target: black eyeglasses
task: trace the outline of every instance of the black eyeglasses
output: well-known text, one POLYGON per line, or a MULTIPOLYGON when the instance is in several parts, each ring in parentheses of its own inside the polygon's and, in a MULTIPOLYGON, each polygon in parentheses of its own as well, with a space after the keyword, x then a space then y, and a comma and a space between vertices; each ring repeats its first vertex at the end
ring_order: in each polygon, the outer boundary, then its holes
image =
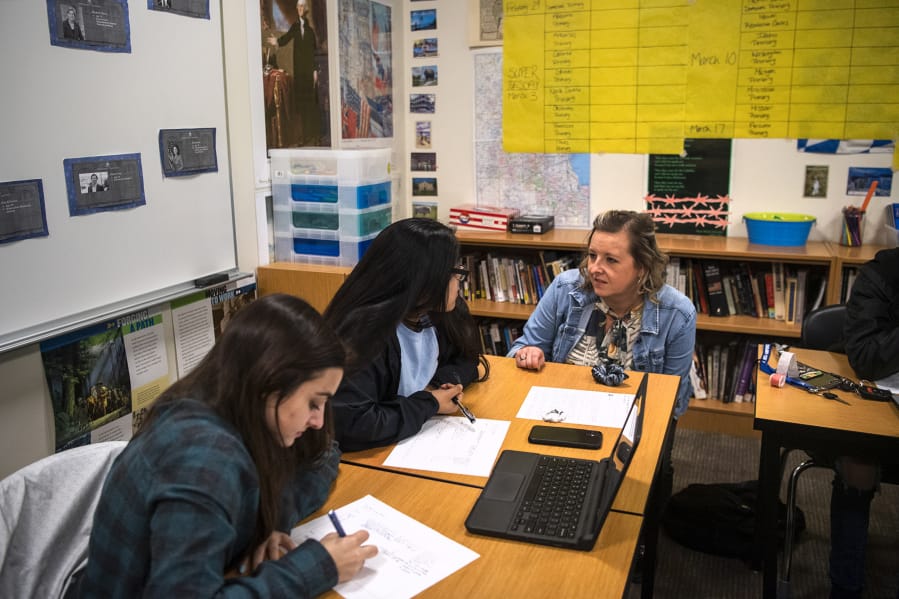
POLYGON ((457 276, 457 278, 460 283, 464 283, 467 279, 470 273, 469 270, 462 267, 455 267, 451 269, 451 273, 457 276))

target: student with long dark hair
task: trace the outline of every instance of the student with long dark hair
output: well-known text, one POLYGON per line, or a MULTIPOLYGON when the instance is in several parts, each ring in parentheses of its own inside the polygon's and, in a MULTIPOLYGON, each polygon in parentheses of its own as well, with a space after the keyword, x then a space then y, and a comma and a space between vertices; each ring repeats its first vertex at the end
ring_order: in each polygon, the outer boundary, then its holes
POLYGON ((459 411, 453 397, 461 397, 464 386, 479 378, 480 343, 477 328, 459 291, 459 284, 469 273, 459 266, 459 244, 452 229, 434 220, 411 218, 392 223, 378 235, 336 294, 325 311, 325 317, 343 341, 349 354, 347 373, 332 402, 335 418, 335 434, 342 450, 353 451, 390 444, 416 434, 427 420, 436 414, 452 414, 459 411))
POLYGON ((329 400, 341 381, 345 359, 343 345, 314 309, 298 298, 279 294, 261 298, 240 310, 204 359, 190 373, 167 389, 155 402, 144 424, 114 463, 108 476, 94 518, 86 570, 72 596, 137 597, 287 596, 311 598, 352 577, 378 549, 364 544, 369 534, 362 530, 341 538, 335 533, 296 546, 285 531, 322 505, 337 474, 339 452, 332 443, 329 400))

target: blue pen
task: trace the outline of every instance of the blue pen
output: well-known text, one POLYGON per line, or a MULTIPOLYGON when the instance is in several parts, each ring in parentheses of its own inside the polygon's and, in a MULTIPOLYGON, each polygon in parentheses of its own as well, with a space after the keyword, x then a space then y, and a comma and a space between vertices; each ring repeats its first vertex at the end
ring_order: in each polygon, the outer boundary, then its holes
POLYGON ((330 519, 336 531, 340 537, 345 537, 346 534, 339 520, 335 511, 332 510, 328 512, 328 516, 330 519))

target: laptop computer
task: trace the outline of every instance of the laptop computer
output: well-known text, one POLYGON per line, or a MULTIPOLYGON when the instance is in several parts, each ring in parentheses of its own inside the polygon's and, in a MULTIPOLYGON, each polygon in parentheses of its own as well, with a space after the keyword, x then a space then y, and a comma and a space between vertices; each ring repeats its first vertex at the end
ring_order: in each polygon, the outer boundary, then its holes
POLYGON ((583 550, 592 549, 639 443, 641 437, 648 376, 644 374, 610 457, 599 461, 551 456, 536 453, 507 450, 502 452, 485 486, 465 522, 466 529, 473 533, 540 544, 583 550))

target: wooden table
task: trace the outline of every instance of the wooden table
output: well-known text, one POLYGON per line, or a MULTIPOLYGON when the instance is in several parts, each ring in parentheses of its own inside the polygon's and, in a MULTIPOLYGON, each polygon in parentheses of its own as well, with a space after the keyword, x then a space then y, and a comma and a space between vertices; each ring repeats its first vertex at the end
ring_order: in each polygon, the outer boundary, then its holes
MULTIPOLYGON (((479 558, 421 593, 420 597, 458 598, 463 597, 623 597, 627 590, 632 559, 643 520, 640 516, 615 512, 609 514, 595 547, 589 552, 557 548, 470 534, 463 523, 481 490, 472 487, 343 463, 335 486, 325 506, 310 518, 325 514, 330 509, 336 509, 369 494, 479 554, 479 558)), ((339 597, 332 590, 323 597, 339 597)))
MULTIPOLYGON (((589 428, 603 431, 603 446, 599 451, 530 444, 527 439, 531 427, 542 422, 515 418, 532 385, 620 393, 635 393, 644 373, 629 372, 629 377, 620 387, 610 387, 596 384, 588 367, 549 363, 538 372, 518 369, 512 358, 487 356, 491 368, 490 377, 486 382, 472 384, 464 393, 464 403, 479 418, 511 421, 508 432, 501 448, 588 459, 598 460, 609 455, 618 435, 618 429, 560 423, 553 426, 589 428)), ((614 510, 644 515, 650 489, 658 467, 660 453, 667 434, 673 411, 679 377, 652 373, 649 380, 643 431, 640 443, 613 505, 614 510)), ((342 461, 484 488, 487 477, 388 467, 383 464, 395 445, 390 445, 363 451, 345 453, 342 461)))
MULTIPOLYGON (((899 451, 899 412, 891 402, 878 402, 863 399, 855 393, 835 390, 839 397, 849 405, 808 393, 796 386, 772 387, 768 381, 768 375, 760 372, 758 376, 754 428, 762 432, 759 474, 760 485, 759 510, 759 550, 763 568, 763 597, 776 597, 777 571, 776 508, 781 484, 780 459, 782 449, 833 450, 837 448, 846 454, 869 456, 873 459, 895 461, 899 451)), ((797 359, 816 368, 856 380, 855 375, 844 354, 794 348, 797 359)), ((773 366, 777 359, 773 357, 769 361, 773 366)))

